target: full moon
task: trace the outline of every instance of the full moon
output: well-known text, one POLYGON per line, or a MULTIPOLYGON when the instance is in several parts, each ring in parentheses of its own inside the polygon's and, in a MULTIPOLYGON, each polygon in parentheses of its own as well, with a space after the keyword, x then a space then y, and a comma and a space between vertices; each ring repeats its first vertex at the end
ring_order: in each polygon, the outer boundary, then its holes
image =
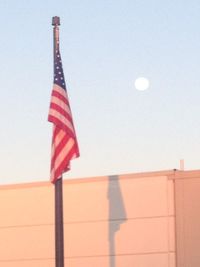
POLYGON ((149 81, 148 79, 143 77, 140 77, 136 79, 135 82, 135 88, 140 91, 143 91, 148 89, 149 87, 149 81))

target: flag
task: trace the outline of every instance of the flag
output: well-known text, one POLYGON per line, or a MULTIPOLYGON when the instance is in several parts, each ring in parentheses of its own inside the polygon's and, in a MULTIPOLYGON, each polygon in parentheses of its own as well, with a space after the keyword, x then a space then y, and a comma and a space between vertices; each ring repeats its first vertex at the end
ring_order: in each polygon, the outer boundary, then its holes
POLYGON ((61 57, 58 44, 55 51, 54 68, 54 81, 51 98, 49 112, 48 117, 48 121, 53 123, 52 149, 51 154, 51 177, 50 179, 52 183, 55 183, 58 179, 62 177, 62 174, 70 169, 70 161, 74 158, 79 157, 79 150, 75 131, 68 97, 67 93, 62 65, 61 57))

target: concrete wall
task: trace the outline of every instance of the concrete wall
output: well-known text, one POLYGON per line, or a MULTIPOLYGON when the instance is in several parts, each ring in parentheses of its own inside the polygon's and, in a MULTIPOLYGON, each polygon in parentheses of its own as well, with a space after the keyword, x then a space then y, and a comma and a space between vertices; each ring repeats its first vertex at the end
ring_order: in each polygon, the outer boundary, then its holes
POLYGON ((177 267, 200 267, 200 171, 194 171, 192 172, 179 172, 175 177, 175 185, 176 207, 176 229, 177 251, 177 267))
MULTIPOLYGON (((174 180, 170 178, 174 172, 160 172, 156 173, 135 174, 65 181, 63 186, 64 196, 65 258, 66 266, 73 267, 161 267, 175 267, 174 200, 174 180)), ((32 184, 0 187, 0 267, 54 267, 54 187, 49 183, 34 183, 32 184)))

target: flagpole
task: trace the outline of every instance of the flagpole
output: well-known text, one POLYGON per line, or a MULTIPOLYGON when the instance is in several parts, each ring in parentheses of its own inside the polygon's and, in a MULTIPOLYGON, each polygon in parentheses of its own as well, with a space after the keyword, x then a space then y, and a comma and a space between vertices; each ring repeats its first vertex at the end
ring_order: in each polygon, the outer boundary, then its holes
POLYGON ((64 238, 63 219, 63 193, 62 186, 63 182, 62 181, 62 177, 56 181, 55 186, 55 259, 56 267, 64 267, 64 238))
MULTIPOLYGON (((64 267, 64 235, 63 216, 63 190, 62 188, 63 180, 61 176, 55 183, 55 266, 58 267, 64 267)), ((55 64, 55 59, 56 51, 59 47, 59 32, 60 18, 56 16, 52 18, 52 25, 54 26, 53 30, 54 54, 54 66, 55 64)))

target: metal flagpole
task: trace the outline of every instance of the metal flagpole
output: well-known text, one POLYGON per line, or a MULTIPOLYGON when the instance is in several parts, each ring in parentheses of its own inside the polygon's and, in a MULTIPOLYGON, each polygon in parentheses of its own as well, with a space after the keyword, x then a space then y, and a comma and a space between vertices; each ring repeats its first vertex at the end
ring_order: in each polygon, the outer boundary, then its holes
MULTIPOLYGON (((55 266, 58 267, 64 267, 64 237, 63 216, 63 192, 62 185, 63 181, 62 177, 56 181, 55 184, 55 266)), ((55 60, 56 50, 59 49, 59 32, 60 18, 56 16, 52 18, 52 25, 54 26, 53 30, 54 48, 54 66, 55 64, 55 60)))
POLYGON ((55 256, 56 258, 55 259, 56 267, 64 267, 64 238, 63 219, 63 205, 62 186, 62 177, 55 182, 55 256))

